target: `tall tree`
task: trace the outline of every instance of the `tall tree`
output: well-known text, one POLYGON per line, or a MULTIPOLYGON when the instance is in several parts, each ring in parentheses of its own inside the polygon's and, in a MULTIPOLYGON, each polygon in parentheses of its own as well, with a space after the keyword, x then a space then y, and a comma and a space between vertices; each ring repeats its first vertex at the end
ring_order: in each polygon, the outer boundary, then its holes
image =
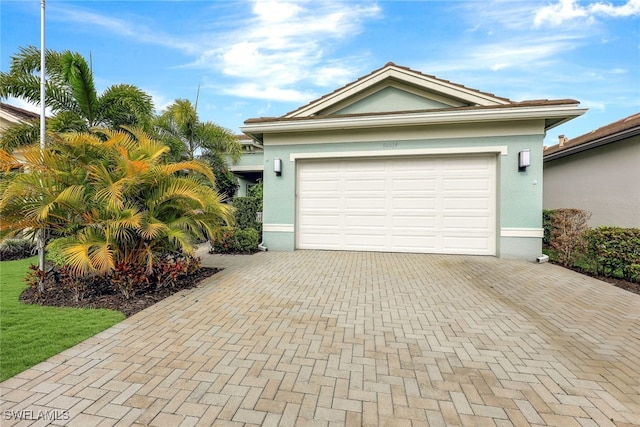
POLYGON ((237 188, 237 180, 229 170, 225 156, 229 156, 232 162, 237 162, 242 154, 242 148, 236 136, 230 131, 210 121, 200 123, 195 106, 189 100, 178 99, 156 119, 156 130, 161 140, 171 147, 173 160, 201 158, 211 166, 215 174, 218 191, 229 198, 233 196, 237 188))
MULTIPOLYGON (((135 86, 124 84, 112 85, 100 94, 97 93, 91 68, 83 56, 68 50, 60 52, 45 50, 45 65, 47 77, 45 93, 45 103, 54 115, 47 122, 47 129, 56 132, 78 131, 83 132, 96 127, 116 129, 125 124, 148 130, 153 117, 154 107, 150 96, 135 86)), ((32 45, 21 49, 11 58, 10 72, 0 72, 0 98, 15 97, 33 104, 40 104, 40 80, 37 74, 40 70, 40 50, 32 45)), ((32 138, 39 135, 37 124, 32 122, 20 125, 0 138, 0 146, 6 149, 10 149, 33 142, 32 138)))

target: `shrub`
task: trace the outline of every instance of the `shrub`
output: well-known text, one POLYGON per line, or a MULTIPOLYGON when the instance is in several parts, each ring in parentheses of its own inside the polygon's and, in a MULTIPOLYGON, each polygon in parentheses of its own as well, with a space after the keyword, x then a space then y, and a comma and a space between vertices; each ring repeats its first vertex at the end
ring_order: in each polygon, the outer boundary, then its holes
POLYGON ((248 196, 251 197, 255 198, 259 200, 259 206, 258 211, 261 212, 263 208, 263 183, 261 179, 258 183, 250 187, 248 191, 248 196))
POLYGON ((238 247, 241 252, 256 252, 259 242, 259 234, 257 230, 252 228, 248 228, 246 229, 236 230, 236 239, 238 247))
POLYGON ((164 255, 154 263, 152 273, 148 274, 146 267, 133 263, 118 263, 115 269, 110 274, 104 275, 79 275, 68 265, 59 266, 54 265, 47 269, 46 273, 39 272, 38 266, 32 265, 30 275, 25 279, 31 288, 37 289, 41 278, 50 278, 64 290, 71 291, 75 304, 84 299, 86 295, 109 295, 119 291, 127 300, 139 293, 163 287, 174 287, 180 279, 196 274, 201 267, 201 262, 200 258, 187 255, 164 255))
POLYGON ((145 267, 139 264, 128 262, 119 262, 116 266, 112 273, 111 280, 114 289, 122 293, 127 300, 132 296, 134 296, 139 289, 144 287, 149 284, 149 281, 145 267))
POLYGON ((71 290, 73 292, 74 302, 78 303, 79 301, 83 299, 88 287, 91 283, 87 279, 86 277, 78 276, 74 274, 70 270, 68 266, 63 266, 60 270, 57 280, 59 280, 63 288, 71 290))
POLYGON ((551 240, 551 234, 552 226, 551 217, 554 211, 552 210, 543 210, 543 214, 542 221, 544 233, 543 238, 543 245, 549 245, 551 240))
MULTIPOLYGON (((43 152, 37 144, 20 148, 20 154, 25 160, 24 166, 31 172, 16 175, 0 184, 0 237, 13 237, 24 230, 34 233, 44 229, 52 231, 65 240, 54 257, 58 263, 65 262, 77 275, 106 277, 120 268, 136 265, 148 268, 159 258, 158 254, 169 251, 191 253, 196 250, 198 241, 214 236, 223 224, 230 224, 233 220, 233 210, 212 187, 216 183, 210 167, 198 160, 189 160, 169 164, 164 160, 169 148, 135 128, 117 130, 97 130, 93 133, 52 134, 51 142, 43 152)), ((0 150, 0 166, 5 167, 19 161, 11 154, 0 150)), ((128 274, 115 277, 123 291, 128 294, 128 274)))
POLYGON ((260 200, 253 197, 236 197, 233 202, 233 206, 236 208, 235 213, 235 224, 238 229, 247 229, 251 228, 256 230, 260 229, 261 224, 257 222, 257 216, 260 206, 260 200))
POLYGON ((587 230, 588 226, 587 222, 591 215, 591 213, 587 211, 576 209, 558 209, 553 211, 550 218, 551 228, 550 244, 552 248, 556 250, 558 255, 558 260, 563 266, 568 267, 572 266, 575 262, 577 255, 583 253, 584 247, 583 233, 587 230))
POLYGON ((227 228, 223 231, 222 238, 212 241, 212 250, 216 253, 223 253, 227 254, 234 253, 251 253, 256 252, 259 241, 259 234, 257 230, 251 228, 245 229, 239 229, 227 228))
POLYGON ((63 252, 63 247, 65 243, 65 239, 56 239, 49 242, 46 247, 46 252, 47 260, 51 262, 57 266, 62 267, 65 263, 65 256, 63 252))
POLYGON ((636 281, 640 280, 640 228, 603 227, 590 230, 585 233, 585 238, 587 255, 594 266, 596 274, 602 274, 606 276, 613 276, 616 271, 620 271, 625 280, 636 281))
POLYGON ((185 276, 193 274, 199 269, 201 268, 201 259, 196 257, 187 256, 183 257, 168 256, 162 260, 155 263, 153 276, 156 288, 165 287, 175 287, 178 280, 185 276))
POLYGON ((5 239, 0 245, 0 261, 11 260, 16 260, 30 257, 35 254, 36 248, 35 243, 30 239, 5 239))

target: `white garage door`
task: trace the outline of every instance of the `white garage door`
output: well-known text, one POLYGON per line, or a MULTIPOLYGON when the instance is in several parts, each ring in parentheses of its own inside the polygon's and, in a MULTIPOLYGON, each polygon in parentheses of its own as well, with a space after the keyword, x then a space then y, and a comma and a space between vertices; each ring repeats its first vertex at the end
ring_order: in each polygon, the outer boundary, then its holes
POLYGON ((354 160, 301 161, 298 166, 297 235, 297 247, 301 249, 314 249, 458 254, 495 255, 496 229, 496 161, 494 156, 471 156, 467 157, 430 157, 354 160))

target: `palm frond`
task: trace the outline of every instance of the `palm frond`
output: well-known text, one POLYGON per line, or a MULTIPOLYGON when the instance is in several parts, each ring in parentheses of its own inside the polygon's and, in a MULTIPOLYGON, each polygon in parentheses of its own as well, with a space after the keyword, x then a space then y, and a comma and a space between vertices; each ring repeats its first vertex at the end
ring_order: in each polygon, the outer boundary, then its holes
POLYGON ((162 173, 166 175, 172 175, 182 171, 190 171, 199 173, 206 177, 213 185, 215 182, 215 177, 209 165, 199 160, 191 160, 189 161, 185 161, 167 164, 160 167, 162 173))
POLYGON ((16 124, 4 130, 0 136, 0 148, 8 151, 12 151, 19 147, 36 143, 39 141, 39 136, 40 132, 39 125, 39 120, 35 119, 27 122, 16 124))
POLYGON ((162 236, 167 234, 168 230, 168 226, 163 222, 151 217, 145 221, 140 224, 139 229, 139 233, 142 238, 146 240, 151 240, 156 239, 162 236))
POLYGON ((206 122, 204 123, 200 123, 197 129, 197 134, 203 148, 216 153, 229 155, 234 163, 238 162, 242 155, 242 147, 236 135, 233 134, 230 130, 210 122, 206 122))
POLYGON ((110 127, 116 129, 122 126, 128 125, 132 125, 144 128, 148 128, 153 117, 154 108, 151 96, 141 90, 135 86, 126 84, 119 84, 110 87, 105 90, 99 98, 99 104, 96 110, 96 122, 110 127))
POLYGON ((89 127, 95 125, 95 117, 98 101, 92 73, 85 59, 79 54, 67 51, 62 54, 60 59, 63 75, 83 115, 88 122, 89 127))

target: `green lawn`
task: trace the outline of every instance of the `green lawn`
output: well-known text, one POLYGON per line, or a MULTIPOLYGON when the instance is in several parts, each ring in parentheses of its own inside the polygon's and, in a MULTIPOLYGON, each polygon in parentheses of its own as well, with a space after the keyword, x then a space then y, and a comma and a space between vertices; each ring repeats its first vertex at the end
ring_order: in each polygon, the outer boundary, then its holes
POLYGON ((19 302, 19 295, 27 286, 24 280, 28 271, 29 264, 36 264, 38 260, 34 257, 24 260, 0 262, 0 381, 7 379, 40 362, 98 333, 123 320, 123 313, 107 310, 63 308, 23 304, 19 302))

